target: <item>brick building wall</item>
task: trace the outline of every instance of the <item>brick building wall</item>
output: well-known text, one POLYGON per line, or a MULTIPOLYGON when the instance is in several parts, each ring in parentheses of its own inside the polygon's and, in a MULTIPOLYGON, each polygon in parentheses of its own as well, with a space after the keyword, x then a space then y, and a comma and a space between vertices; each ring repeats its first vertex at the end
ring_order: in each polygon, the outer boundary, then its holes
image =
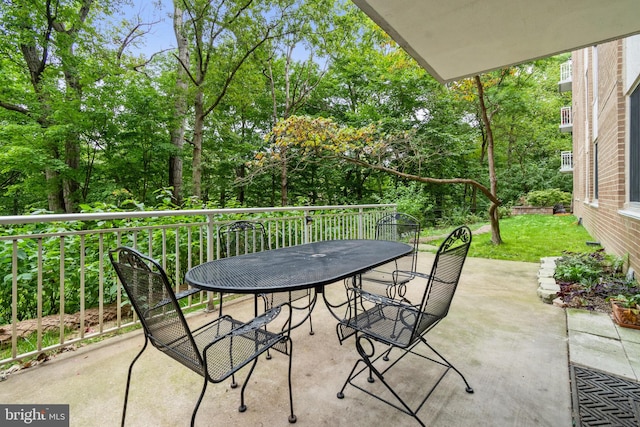
POLYGON ((629 84, 629 79, 638 80, 638 76, 629 75, 625 62, 630 53, 624 40, 618 40, 574 52, 572 56, 573 67, 572 88, 574 182, 573 194, 574 202, 574 214, 581 219, 585 227, 596 240, 602 243, 607 252, 622 256, 628 254, 630 263, 636 272, 640 272, 640 210, 636 215, 630 207, 626 180, 628 164, 628 97, 634 87, 629 84))

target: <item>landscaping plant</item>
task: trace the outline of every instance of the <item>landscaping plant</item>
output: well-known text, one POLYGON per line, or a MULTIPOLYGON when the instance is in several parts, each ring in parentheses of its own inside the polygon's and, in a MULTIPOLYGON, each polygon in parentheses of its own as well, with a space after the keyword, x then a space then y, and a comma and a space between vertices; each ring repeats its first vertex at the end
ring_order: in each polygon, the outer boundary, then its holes
POLYGON ((581 308, 604 312, 611 312, 610 298, 621 299, 630 301, 636 297, 640 297, 640 287, 635 279, 626 277, 625 268, 625 258, 606 254, 602 248, 589 253, 578 253, 566 252, 556 263, 555 278, 561 289, 558 295, 568 307, 581 308))

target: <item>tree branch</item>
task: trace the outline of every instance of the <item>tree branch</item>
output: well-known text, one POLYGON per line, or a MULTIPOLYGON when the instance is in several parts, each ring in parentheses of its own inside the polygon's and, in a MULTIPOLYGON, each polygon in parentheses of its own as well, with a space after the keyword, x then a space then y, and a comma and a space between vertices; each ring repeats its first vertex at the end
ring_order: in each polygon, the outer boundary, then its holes
POLYGON ((4 108, 4 109, 21 113, 26 115, 30 115, 30 111, 26 108, 22 106, 9 103, 0 100, 0 107, 4 108))
POLYGON ((424 183, 443 184, 465 184, 473 186, 479 190, 492 202, 496 205, 500 205, 501 201, 491 193, 487 187, 472 179, 458 178, 444 179, 419 176, 402 172, 380 165, 371 164, 362 160, 346 156, 340 156, 338 157, 350 163, 364 167, 384 172, 403 178, 424 183))

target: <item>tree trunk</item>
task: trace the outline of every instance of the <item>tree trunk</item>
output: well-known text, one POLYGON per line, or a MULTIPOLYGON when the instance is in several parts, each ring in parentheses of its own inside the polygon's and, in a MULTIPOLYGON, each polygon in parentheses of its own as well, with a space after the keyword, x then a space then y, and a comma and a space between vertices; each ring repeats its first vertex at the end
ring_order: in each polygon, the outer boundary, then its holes
POLYGON ((195 115, 193 142, 193 157, 192 162, 193 168, 192 175, 193 195, 199 198, 201 197, 202 162, 202 151, 203 133, 205 116, 204 109, 204 97, 202 88, 198 85, 194 103, 195 115))
POLYGON ((62 206, 61 195, 59 189, 60 187, 58 182, 59 178, 58 173, 51 169, 45 169, 45 175, 47 191, 48 210, 57 213, 62 211, 62 206))
POLYGON ((69 168, 70 176, 64 177, 62 183, 64 206, 65 213, 72 213, 76 212, 76 207, 78 200, 78 193, 80 186, 76 174, 78 173, 80 166, 80 152, 77 135, 73 132, 67 136, 67 140, 65 143, 65 162, 67 167, 69 168))
POLYGON ((169 157, 169 184, 173 189, 173 195, 174 201, 178 206, 182 205, 183 199, 183 152, 186 121, 188 78, 185 68, 189 68, 189 62, 188 41, 185 34, 183 18, 184 11, 180 6, 180 2, 175 2, 173 25, 178 47, 178 57, 176 87, 176 94, 174 108, 176 121, 175 126, 170 130, 171 142, 177 151, 169 157))
MULTIPOLYGON (((478 91, 478 96, 482 119, 485 126, 487 146, 487 156, 489 169, 490 191, 494 198, 497 199, 497 179, 495 170, 494 151, 494 142, 490 119, 488 116, 484 99, 484 89, 480 77, 476 74, 475 81, 478 91)), ((489 212, 491 224, 492 238, 492 242, 497 245, 502 243, 502 239, 500 234, 498 208, 499 204, 492 200, 489 212)))
MULTIPOLYGON (((246 169, 244 164, 241 164, 236 170, 236 175, 238 179, 242 182, 246 175, 246 169)), ((239 204, 244 206, 245 198, 245 187, 246 186, 242 185, 238 188, 238 196, 237 194, 239 204)))
POLYGON ((287 169, 287 165, 286 152, 282 151, 282 163, 280 184, 281 190, 281 206, 288 206, 288 194, 287 169))
POLYGON ((253 5, 253 0, 245 0, 237 4, 237 8, 227 6, 224 0, 201 2, 182 2, 186 13, 190 16, 191 36, 195 47, 194 60, 195 73, 191 74, 187 64, 181 64, 195 87, 193 144, 192 175, 193 195, 201 199, 202 194, 202 149, 204 122, 207 116, 216 109, 225 96, 238 71, 248 58, 264 43, 273 37, 270 32, 274 29, 270 26, 258 37, 250 42, 242 49, 229 51, 226 66, 221 67, 223 75, 221 82, 217 83, 217 91, 206 83, 211 80, 209 67, 225 59, 224 54, 227 50, 225 46, 229 38, 234 37, 234 31, 240 33, 252 28, 242 27, 252 21, 245 18, 251 16, 250 9, 253 5), (207 104, 205 107, 204 90, 207 85, 207 104), (221 16, 217 13, 224 10, 221 16), (216 59, 211 63, 212 57, 216 59))

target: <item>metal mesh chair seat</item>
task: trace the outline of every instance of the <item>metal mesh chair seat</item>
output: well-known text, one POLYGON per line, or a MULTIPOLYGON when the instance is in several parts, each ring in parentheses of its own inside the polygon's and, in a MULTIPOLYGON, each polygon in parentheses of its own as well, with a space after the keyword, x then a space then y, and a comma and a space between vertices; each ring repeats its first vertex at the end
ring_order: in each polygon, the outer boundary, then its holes
POLYGON ((443 242, 437 252, 430 274, 411 271, 395 271, 392 277, 411 277, 409 283, 413 296, 422 293, 420 304, 410 304, 406 298, 401 300, 369 292, 358 287, 354 287, 348 290, 349 306, 346 317, 337 325, 337 332, 340 343, 355 335, 356 349, 360 357, 356 362, 337 397, 344 398, 344 389, 349 384, 413 417, 421 425, 425 425, 418 417, 418 412, 443 378, 452 369, 458 373, 464 382, 468 393, 474 393, 463 375, 427 342, 425 335, 447 316, 471 242, 471 232, 468 227, 462 226, 453 231, 443 242), (445 367, 444 371, 417 407, 410 407, 406 402, 406 398, 400 396, 388 380, 389 373, 406 354, 412 354, 445 367), (353 381, 364 372, 368 372, 368 382, 373 383, 377 378, 393 396, 395 400, 387 400, 372 389, 366 388, 353 381), (400 356, 393 362, 381 369, 379 360, 389 361, 389 354, 394 349, 400 350, 400 356), (413 351, 419 344, 423 344, 431 350, 435 358, 413 351), (386 350, 382 355, 376 355, 376 343, 382 344, 386 350), (358 370, 360 363, 365 367, 358 370))
POLYGON ((145 344, 129 367, 122 420, 124 426, 132 370, 135 363, 145 350, 149 341, 160 351, 202 376, 204 380, 202 390, 191 417, 191 426, 195 424, 195 418, 209 382, 218 383, 233 375, 244 367, 251 364, 250 370, 244 382, 241 392, 240 412, 247 410, 244 401, 244 392, 258 360, 258 356, 272 348, 288 356, 289 360, 289 382, 290 422, 296 421, 293 409, 291 386, 291 356, 292 344, 288 335, 266 331, 266 325, 277 317, 282 311, 282 306, 277 306, 248 322, 241 322, 229 316, 221 316, 193 330, 189 328, 167 275, 158 263, 130 248, 122 247, 108 253, 111 261, 135 311, 144 327, 145 344))
MULTIPOLYGON (((215 383, 223 381, 239 370, 268 349, 272 348, 284 354, 288 354, 288 349, 286 343, 281 335, 269 332, 261 328, 263 323, 256 323, 247 328, 245 323, 236 320, 228 316, 224 316, 196 330, 192 334, 197 349, 207 366, 207 374, 210 381, 215 383)), ((186 337, 171 347, 171 351, 176 353, 182 357, 191 353, 191 345, 186 337)), ((194 366, 196 371, 204 375, 204 369, 199 363, 200 358, 195 355, 187 360, 186 367, 194 366)))
MULTIPOLYGON (((166 340, 151 339, 155 346, 160 350, 201 375, 205 375, 204 365, 200 362, 204 360, 207 366, 206 372, 210 381, 215 383, 223 381, 228 378, 256 357, 271 348, 287 355, 289 351, 287 344, 282 335, 269 332, 261 328, 269 322, 260 320, 248 324, 234 319, 229 316, 223 316, 191 332, 197 351, 194 351, 189 335, 173 336, 173 320, 165 320, 154 323, 154 337, 161 336, 172 336, 173 339, 165 344, 166 340)), ((280 312, 280 307, 276 307, 273 311, 266 313, 260 318, 269 319, 275 318, 274 314, 280 312)))
POLYGON ((357 315, 338 325, 340 340, 344 340, 358 331, 366 334, 376 340, 384 343, 402 348, 406 348, 413 343, 413 333, 421 334, 440 320, 439 316, 427 313, 422 313, 414 307, 395 304, 393 300, 387 300, 387 304, 379 304, 357 315), (415 323, 419 317, 419 325, 415 323))

